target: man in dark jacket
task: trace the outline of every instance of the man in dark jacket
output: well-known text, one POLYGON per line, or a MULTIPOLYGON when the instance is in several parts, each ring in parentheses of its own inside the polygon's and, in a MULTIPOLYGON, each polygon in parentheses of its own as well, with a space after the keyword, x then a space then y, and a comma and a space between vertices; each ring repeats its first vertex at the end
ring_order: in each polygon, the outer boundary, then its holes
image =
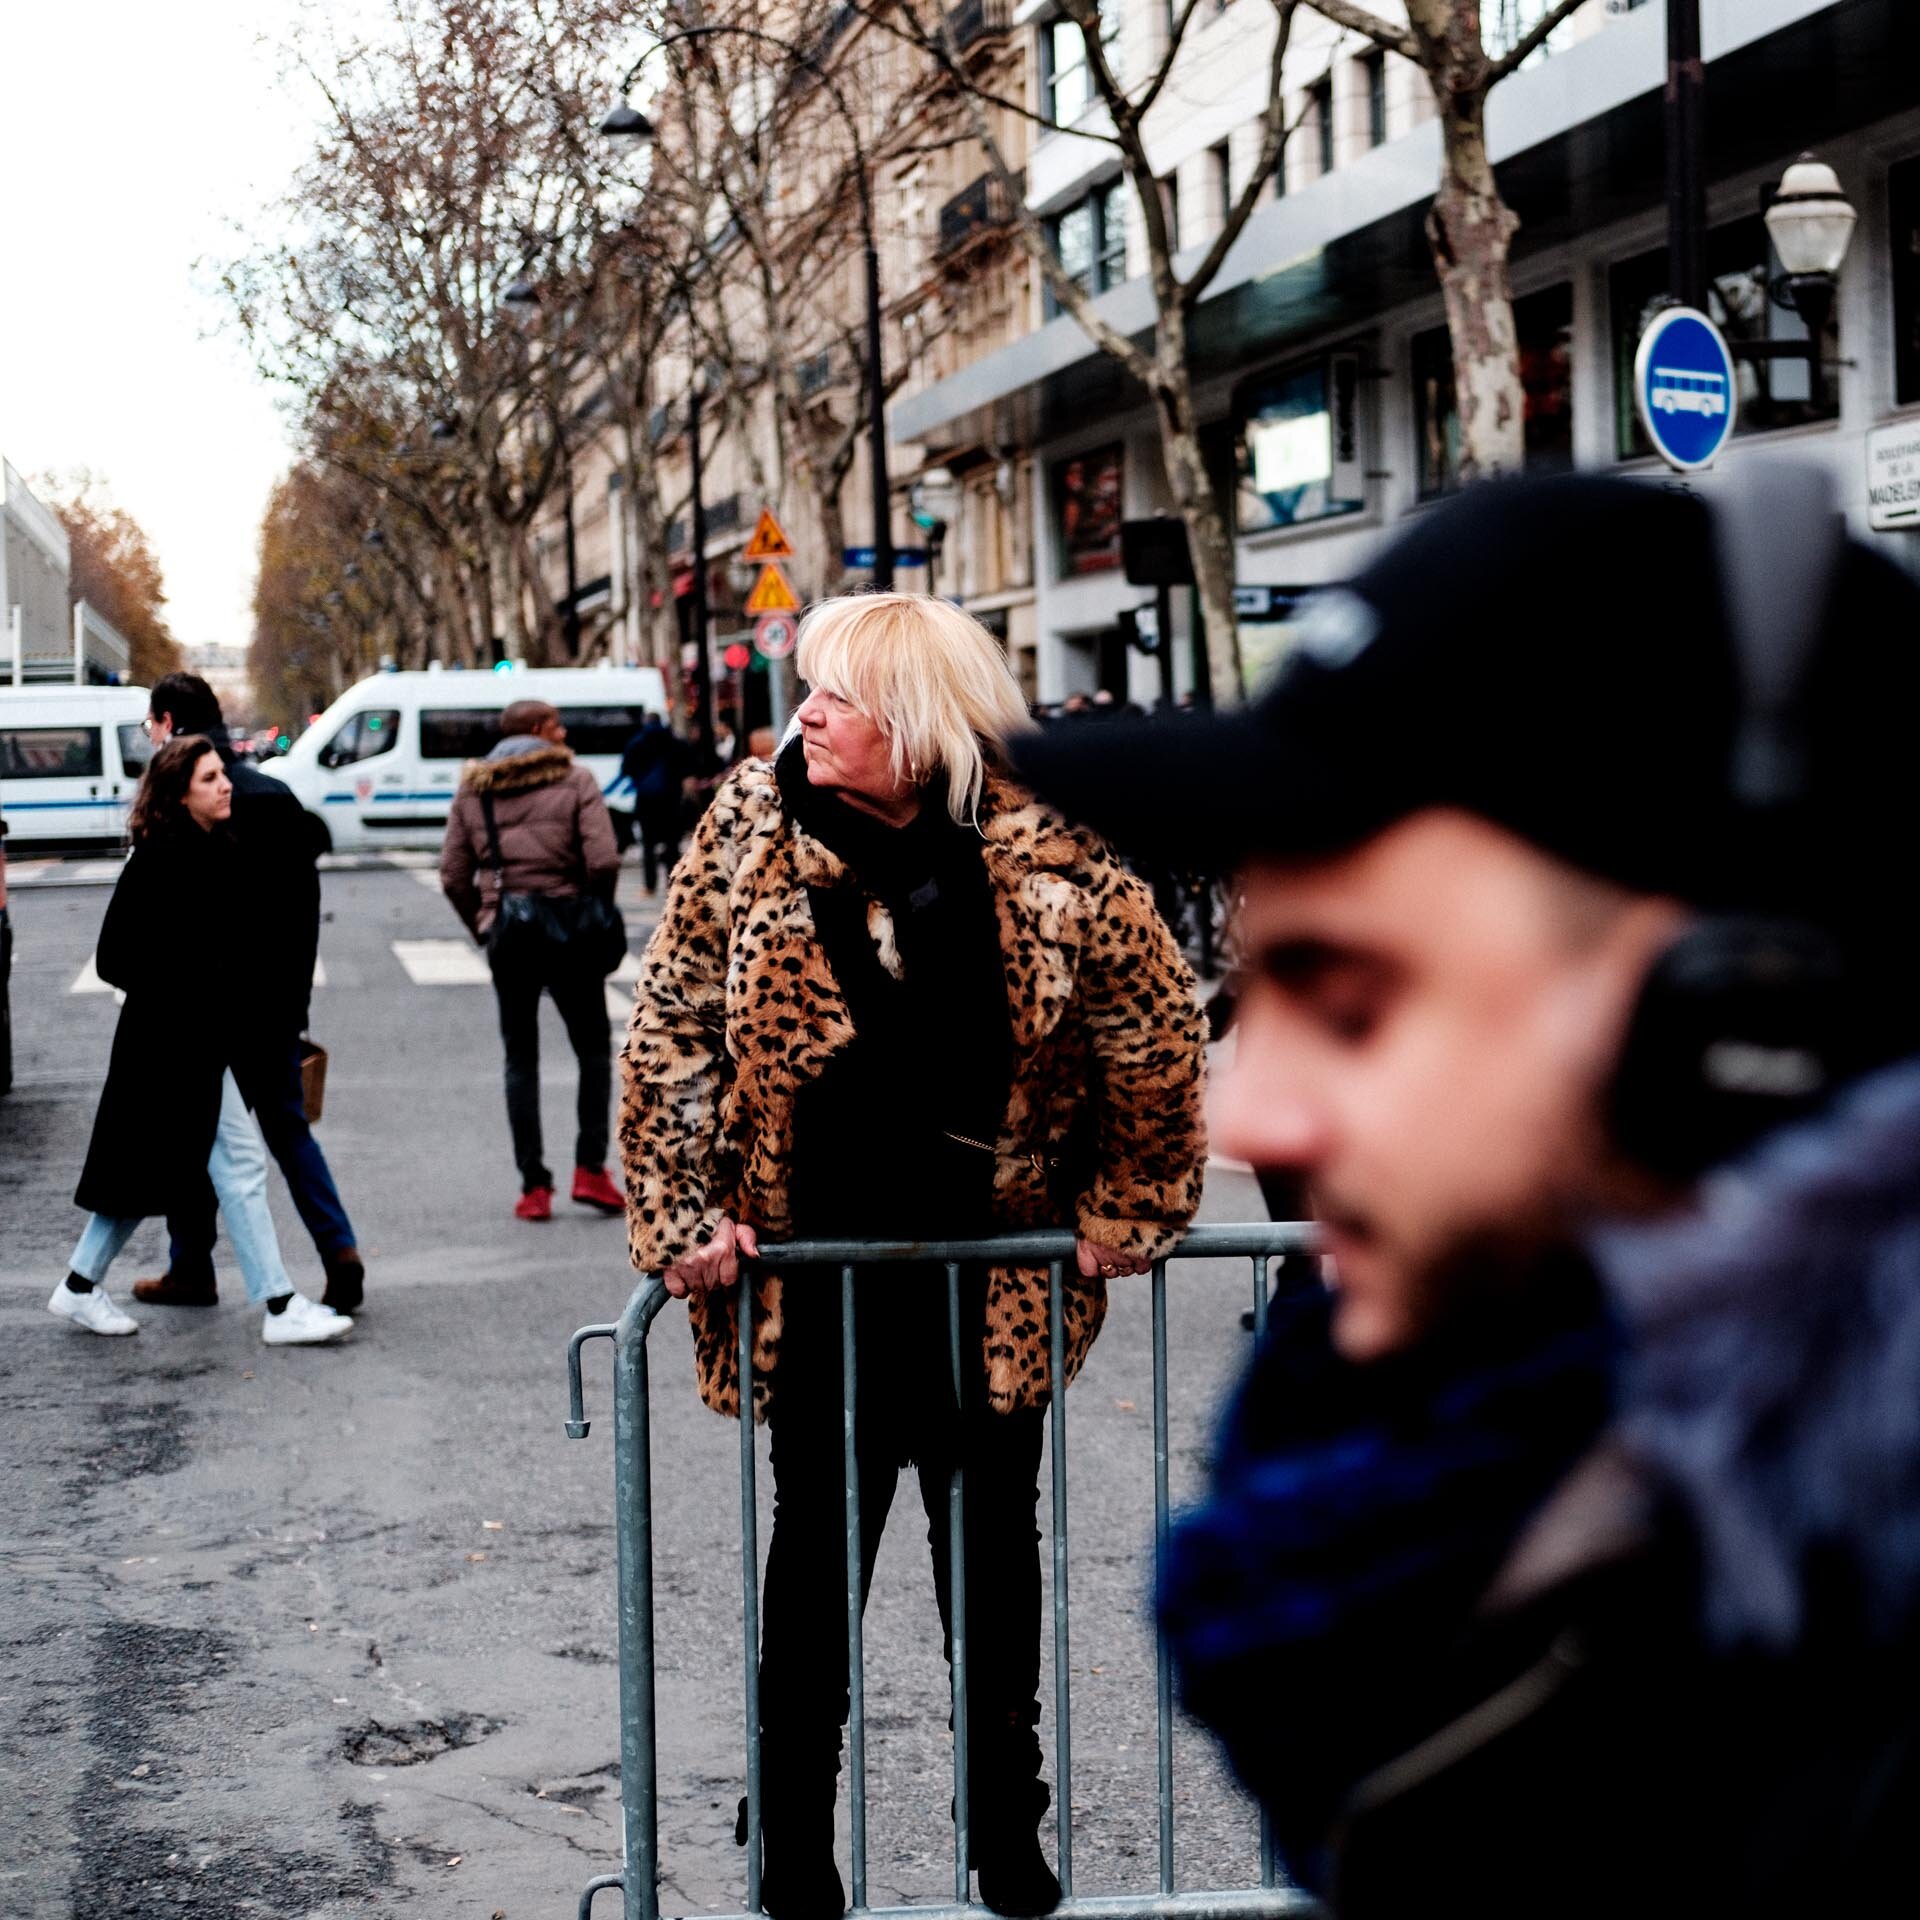
MULTIPOLYGON (((177 734, 202 733, 214 741, 233 786, 232 819, 253 918, 246 938, 260 987, 263 1039, 252 1060, 235 1066, 238 1079, 322 1261, 326 1281, 323 1304, 345 1315, 363 1312, 364 1265, 355 1233, 322 1150, 307 1123, 301 1080, 302 1039, 308 1024, 319 929, 320 899, 316 837, 302 805, 285 785, 234 757, 218 698, 199 675, 176 673, 161 676, 151 692, 145 728, 155 749, 177 734)), ((213 1264, 216 1210, 210 1185, 170 1214, 171 1259, 166 1275, 134 1284, 134 1296, 152 1305, 212 1305, 216 1298, 213 1264)))
MULTIPOLYGON (((535 894, 554 904, 564 931, 567 903, 589 894, 612 901, 620 861, 611 821, 597 782, 565 745, 566 729, 556 708, 529 699, 508 705, 502 717, 502 737, 487 758, 467 763, 449 817, 440 866, 442 888, 474 938, 486 945, 504 894, 535 894)), ((528 1221, 551 1220, 554 1179, 544 1160, 539 1089, 539 1008, 543 993, 553 996, 579 1064, 573 1200, 609 1215, 624 1214, 624 1198, 605 1171, 611 1092, 611 1044, 605 995, 605 971, 579 941, 520 956, 489 950, 506 1060, 506 1098, 514 1152, 523 1185, 515 1216, 528 1221)))
POLYGON ((652 895, 663 872, 670 872, 679 854, 684 781, 689 770, 686 749, 658 713, 649 712, 622 752, 621 772, 634 789, 634 831, 641 848, 645 888, 652 895))
POLYGON ((1207 1501, 1176 1530, 1160 1601, 1187 1697, 1270 1808, 1287 1862, 1347 1920, 1454 1909, 1495 1916, 1907 1914, 1920 1778, 1920 1035, 1913 897, 1885 857, 1920 825, 1909 718, 1920 700, 1920 588, 1881 556, 1844 540, 1817 476, 1787 468, 1696 498, 1614 478, 1483 486, 1425 516, 1353 582, 1317 601, 1274 688, 1243 715, 1131 737, 1044 734, 1021 759, 1033 779, 1126 843, 1181 843, 1243 860, 1246 998, 1214 1121, 1223 1150, 1305 1175, 1332 1269, 1330 1293, 1285 1314, 1228 1415, 1207 1501))

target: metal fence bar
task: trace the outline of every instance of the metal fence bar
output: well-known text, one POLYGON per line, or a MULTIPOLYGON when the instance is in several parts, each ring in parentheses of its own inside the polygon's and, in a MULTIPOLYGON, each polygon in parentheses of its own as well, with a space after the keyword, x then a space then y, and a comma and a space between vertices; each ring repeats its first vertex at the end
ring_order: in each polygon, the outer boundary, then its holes
POLYGON ((1071 1680, 1069 1589, 1069 1535, 1065 1406, 1065 1318, 1063 1300, 1064 1263, 1056 1257, 1049 1267, 1050 1402, 1049 1406, 1052 1483, 1052 1542, 1055 1688, 1057 1876, 1065 1899, 1072 1894, 1071 1680))
MULTIPOLYGON (((1170 1533, 1169 1456, 1166 1308, 1166 1262, 1155 1261, 1151 1273, 1156 1591, 1163 1580, 1170 1533)), ((1172 1675, 1170 1658, 1164 1637, 1156 1634, 1157 1750, 1160 1891, 1164 1897, 1174 1892, 1174 1822, 1172 1784, 1172 1675)))
POLYGON ((620 1696, 622 1765, 623 1875, 625 1920, 658 1920, 657 1768, 649 1398, 647 1331, 668 1296, 657 1278, 635 1291, 615 1334, 615 1474, 618 1527, 620 1696))
POLYGON ((971 1855, 970 1742, 967 1653, 968 1645, 964 1475, 966 1387, 963 1363, 960 1264, 950 1261, 946 1265, 949 1344, 957 1435, 949 1492, 949 1636, 955 1783, 954 1796, 955 1899, 964 1905, 968 1898, 971 1855))
MULTIPOLYGON (((1261 1252, 1252 1257, 1254 1335, 1257 1343, 1265 1340, 1268 1318, 1268 1275, 1270 1256, 1261 1252)), ((1271 1889, 1276 1883, 1276 1857, 1271 1814, 1263 1802, 1259 1809, 1259 1854, 1261 1887, 1271 1889)))
POLYGON ((762 1759, 758 1677, 759 1653, 759 1588, 757 1542, 757 1464, 753 1395, 753 1317, 756 1291, 752 1268, 744 1268, 738 1290, 741 1508, 746 1800, 746 1907, 749 1914, 761 1911, 762 1879, 762 1759))
POLYGON ((862 1608, 863 1572, 856 1403, 855 1267, 851 1259, 842 1267, 842 1341, 848 1657, 850 1700, 849 1736, 852 1854, 852 1907, 856 1912, 866 1907, 867 1832, 866 1828, 865 1723, 862 1608))
MULTIPOLYGON (((878 1920, 979 1920, 982 1909, 968 1903, 969 1806, 964 1472, 955 1473, 949 1509, 955 1741, 956 1904, 894 1909, 868 1909, 860 1496, 856 1436, 856 1265, 869 1262, 943 1262, 947 1268, 950 1354, 959 1398, 966 1384, 959 1283, 962 1262, 1048 1263, 1052 1378, 1065 1375, 1064 1263, 1076 1250, 1073 1233, 1058 1229, 952 1242, 818 1241, 763 1247, 760 1265, 841 1267, 844 1448, 846 1488, 853 1908, 878 1920)), ((621 1887, 625 1920, 658 1920, 659 1855, 654 1654, 648 1331, 669 1297, 658 1278, 647 1277, 635 1290, 617 1326, 582 1328, 569 1343, 570 1437, 587 1436, 580 1354, 584 1341, 611 1336, 614 1345, 615 1487, 618 1540, 623 1872, 597 1877, 581 1896, 583 1915, 599 1890, 621 1887)), ((1320 1912, 1308 1895, 1277 1881, 1270 1824, 1262 1817, 1259 1888, 1174 1892, 1171 1668, 1164 1644, 1157 1651, 1161 1886, 1158 1894, 1075 1897, 1072 1890, 1071 1679, 1069 1635, 1067 1491, 1064 1392, 1051 1398, 1059 1875, 1064 1895, 1058 1920, 1277 1920, 1320 1912)), ((756 1469, 751 1417, 752 1287, 743 1285, 740 1325, 742 1544, 749 1839, 748 1913, 760 1911, 760 1791, 756 1469)), ((1195 1228, 1169 1257, 1252 1257, 1255 1332, 1267 1330, 1267 1261, 1276 1254, 1314 1249, 1315 1231, 1305 1222, 1195 1228)), ((1156 1572, 1163 1565, 1170 1529, 1166 1259, 1152 1271, 1156 1572)))

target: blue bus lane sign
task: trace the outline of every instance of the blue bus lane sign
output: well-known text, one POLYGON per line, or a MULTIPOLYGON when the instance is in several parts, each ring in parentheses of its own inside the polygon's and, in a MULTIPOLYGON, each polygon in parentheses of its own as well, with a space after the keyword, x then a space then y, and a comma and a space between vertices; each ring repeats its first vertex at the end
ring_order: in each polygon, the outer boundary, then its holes
POLYGON ((1634 373, 1636 403, 1644 426, 1661 458, 1678 471, 1695 471, 1709 466, 1734 430, 1737 402, 1736 367, 1722 334, 1705 314, 1688 307, 1669 307, 1657 313, 1640 338, 1634 373))

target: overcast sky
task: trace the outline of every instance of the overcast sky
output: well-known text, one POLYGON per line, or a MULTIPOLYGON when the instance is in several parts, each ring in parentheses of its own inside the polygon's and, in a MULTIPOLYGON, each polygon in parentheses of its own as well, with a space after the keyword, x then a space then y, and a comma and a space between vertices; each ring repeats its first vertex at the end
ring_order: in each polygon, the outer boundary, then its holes
POLYGON ((181 8, 140 0, 84 0, 84 4, 22 3, 0 8, 0 453, 28 476, 88 467, 149 531, 165 573, 172 627, 184 644, 246 643, 257 528, 269 488, 290 457, 272 398, 221 323, 210 266, 236 248, 230 222, 251 219, 285 182, 311 138, 311 102, 278 86, 274 45, 286 36, 297 0, 195 0, 181 8))

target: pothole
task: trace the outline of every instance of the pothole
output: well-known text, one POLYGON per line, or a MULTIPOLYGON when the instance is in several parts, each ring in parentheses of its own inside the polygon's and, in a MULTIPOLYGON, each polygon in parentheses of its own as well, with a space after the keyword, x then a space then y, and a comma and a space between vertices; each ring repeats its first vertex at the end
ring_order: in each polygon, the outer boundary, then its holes
POLYGON ((398 1768, 426 1763, 450 1751, 476 1744, 505 1724, 485 1715, 450 1714, 443 1720, 428 1720, 392 1726, 373 1720, 344 1734, 339 1751, 349 1763, 369 1767, 398 1768))

